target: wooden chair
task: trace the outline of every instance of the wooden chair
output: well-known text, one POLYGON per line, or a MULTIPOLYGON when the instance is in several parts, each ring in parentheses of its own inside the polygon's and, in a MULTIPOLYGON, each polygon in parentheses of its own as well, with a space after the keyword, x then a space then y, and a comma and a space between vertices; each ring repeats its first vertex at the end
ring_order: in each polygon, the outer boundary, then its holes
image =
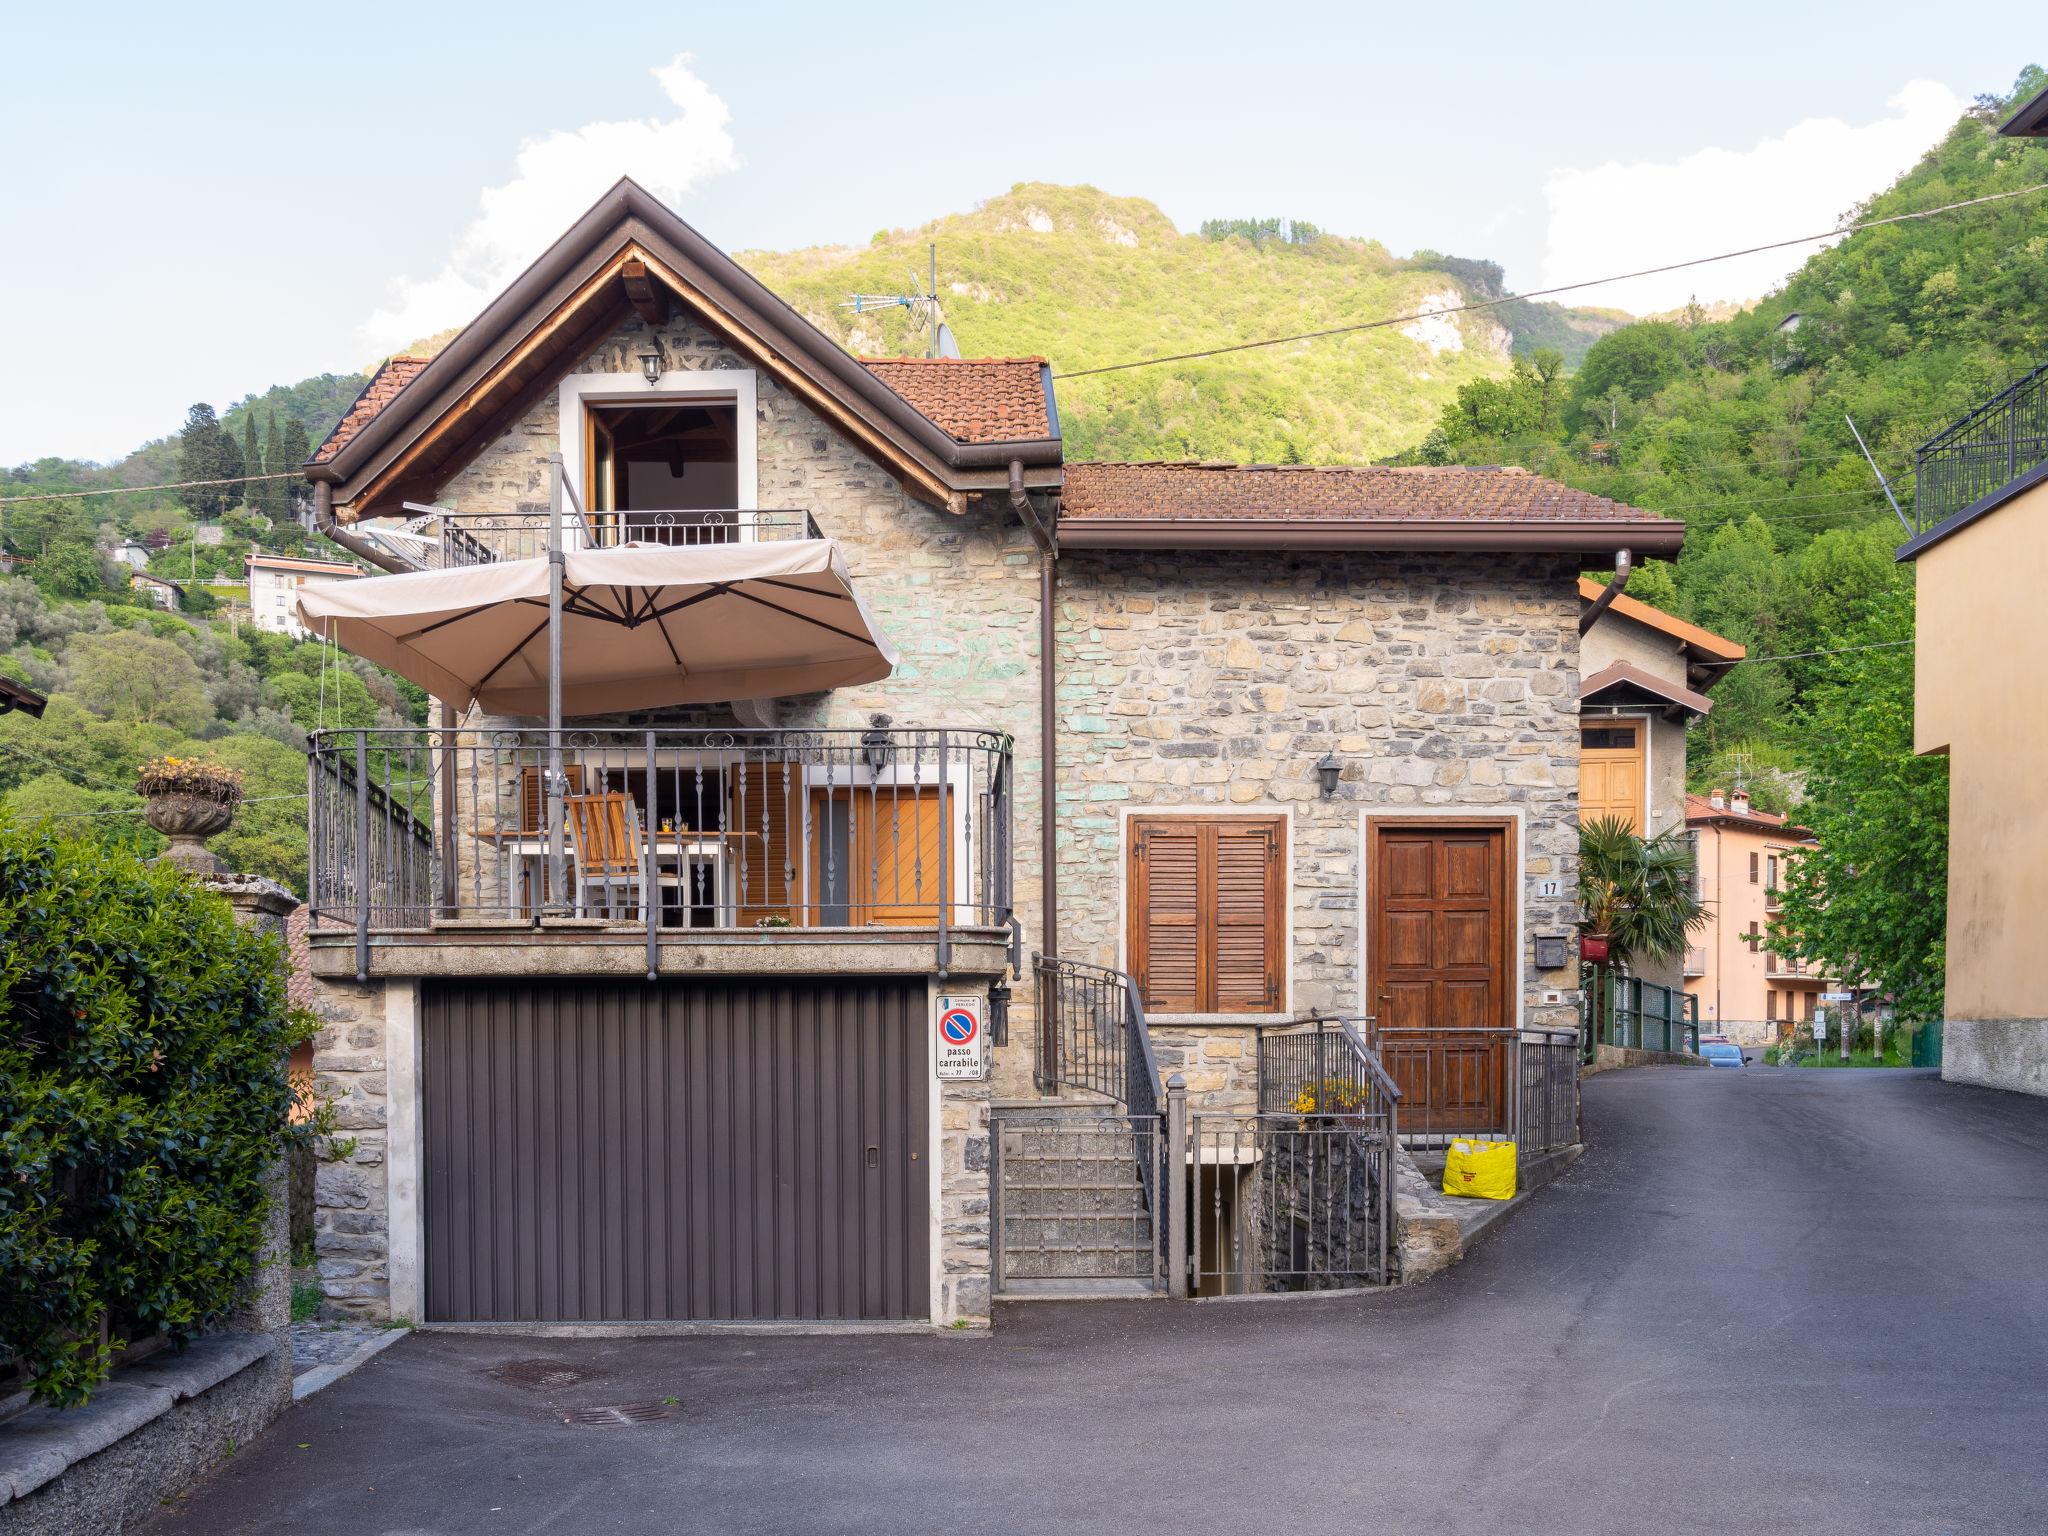
POLYGON ((564 796, 565 815, 573 847, 578 913, 610 918, 627 915, 644 920, 649 881, 648 852, 642 839, 637 808, 631 796, 623 792, 564 796))

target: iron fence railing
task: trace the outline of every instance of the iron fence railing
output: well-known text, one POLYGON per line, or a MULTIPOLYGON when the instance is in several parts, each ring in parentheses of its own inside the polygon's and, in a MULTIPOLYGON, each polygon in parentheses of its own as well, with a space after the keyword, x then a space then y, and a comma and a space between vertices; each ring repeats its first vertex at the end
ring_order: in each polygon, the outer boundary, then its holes
POLYGON ((2036 369, 1922 445, 1916 452, 1915 529, 1920 533, 1995 492, 2048 460, 2048 364, 2036 369))
POLYGON ((1566 1149, 1581 1140, 1581 1106, 1579 1094, 1581 1056, 1578 1030, 1543 1026, 1523 1030, 1517 1046, 1518 1118, 1516 1141, 1520 1163, 1566 1149))
POLYGON ((1655 1051, 1697 1054, 1699 1042, 1698 995, 1600 967, 1582 978, 1582 1042, 1584 1057, 1589 1061, 1598 1044, 1655 1051))
POLYGON ((1355 1114, 1189 1114, 1185 1151, 1189 1212, 1187 1263, 1190 1289, 1198 1296, 1304 1291, 1387 1283, 1390 1278, 1395 1152, 1392 1097, 1380 1111, 1355 1114))
POLYGON ((1161 1114, 1044 1115, 1005 1111, 991 1127, 991 1192, 994 1245, 992 1284, 998 1294, 1020 1289, 1018 1282, 1054 1282, 1072 1286, 1107 1281, 1140 1282, 1156 1290, 1167 1287, 1167 1235, 1157 1192, 1164 1185, 1179 1186, 1167 1172, 1165 1121, 1161 1114))
POLYGON ((1049 1097, 1079 1091, 1112 1099, 1136 1115, 1156 1115, 1161 1111, 1163 1089, 1138 989, 1128 973, 1079 961, 1039 955, 1034 960, 1038 989, 1038 1046, 1035 1069, 1036 1086, 1049 1097))
POLYGON ((725 731, 656 728, 561 731, 557 750, 544 729, 317 731, 309 746, 311 905, 315 924, 355 926, 362 955, 370 935, 452 921, 515 924, 567 919, 612 936, 643 936, 652 970, 660 940, 693 932, 801 928, 937 929, 942 952, 951 927, 1006 928, 1011 921, 1012 755, 1010 738, 997 732, 933 728, 725 731))
MULTIPOLYGON (((602 512, 585 513, 569 507, 563 514, 564 547, 569 550, 616 547, 630 542, 686 546, 820 537, 819 530, 809 511, 798 509, 740 509, 602 512)), ((451 509, 438 513, 441 564, 448 567, 543 556, 548 550, 550 514, 544 509, 504 512, 463 512, 451 509)))
POLYGON ((1521 1031, 1513 1027, 1441 1027, 1393 1026, 1371 1021, 1365 1039, 1403 1093, 1402 1140, 1409 1148, 1436 1148, 1462 1137, 1514 1137, 1518 1131, 1516 1088, 1521 1031))

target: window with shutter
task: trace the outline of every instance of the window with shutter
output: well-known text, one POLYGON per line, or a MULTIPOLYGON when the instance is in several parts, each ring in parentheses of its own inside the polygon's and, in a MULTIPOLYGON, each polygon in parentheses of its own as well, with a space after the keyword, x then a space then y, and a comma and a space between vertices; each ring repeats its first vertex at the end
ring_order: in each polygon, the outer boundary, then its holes
POLYGON ((1129 826, 1127 947, 1131 968, 1148 1008, 1158 1012, 1273 1013, 1284 1007, 1283 955, 1285 842, 1284 817, 1134 817, 1129 826))

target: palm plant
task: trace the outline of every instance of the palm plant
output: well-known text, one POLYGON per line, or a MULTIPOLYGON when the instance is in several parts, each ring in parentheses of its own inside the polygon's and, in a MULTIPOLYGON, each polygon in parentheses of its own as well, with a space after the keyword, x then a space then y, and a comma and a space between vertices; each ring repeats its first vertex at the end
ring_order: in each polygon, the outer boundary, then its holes
POLYGON ((1695 890, 1692 849, 1676 829, 1646 840, 1636 835, 1625 820, 1602 818, 1581 825, 1579 877, 1584 933, 1607 937, 1609 964, 1626 969, 1635 959, 1668 960, 1682 953, 1688 933, 1706 919, 1695 890))

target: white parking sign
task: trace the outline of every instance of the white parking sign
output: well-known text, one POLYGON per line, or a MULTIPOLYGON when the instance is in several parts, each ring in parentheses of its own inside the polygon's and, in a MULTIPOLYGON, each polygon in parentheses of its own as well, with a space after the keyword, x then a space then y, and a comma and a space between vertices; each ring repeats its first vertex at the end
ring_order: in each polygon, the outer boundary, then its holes
POLYGON ((937 1075, 941 1080, 979 1080, 987 1074, 986 1031, 983 1020, 984 1001, 979 995, 939 996, 935 1006, 935 1055, 937 1075))

